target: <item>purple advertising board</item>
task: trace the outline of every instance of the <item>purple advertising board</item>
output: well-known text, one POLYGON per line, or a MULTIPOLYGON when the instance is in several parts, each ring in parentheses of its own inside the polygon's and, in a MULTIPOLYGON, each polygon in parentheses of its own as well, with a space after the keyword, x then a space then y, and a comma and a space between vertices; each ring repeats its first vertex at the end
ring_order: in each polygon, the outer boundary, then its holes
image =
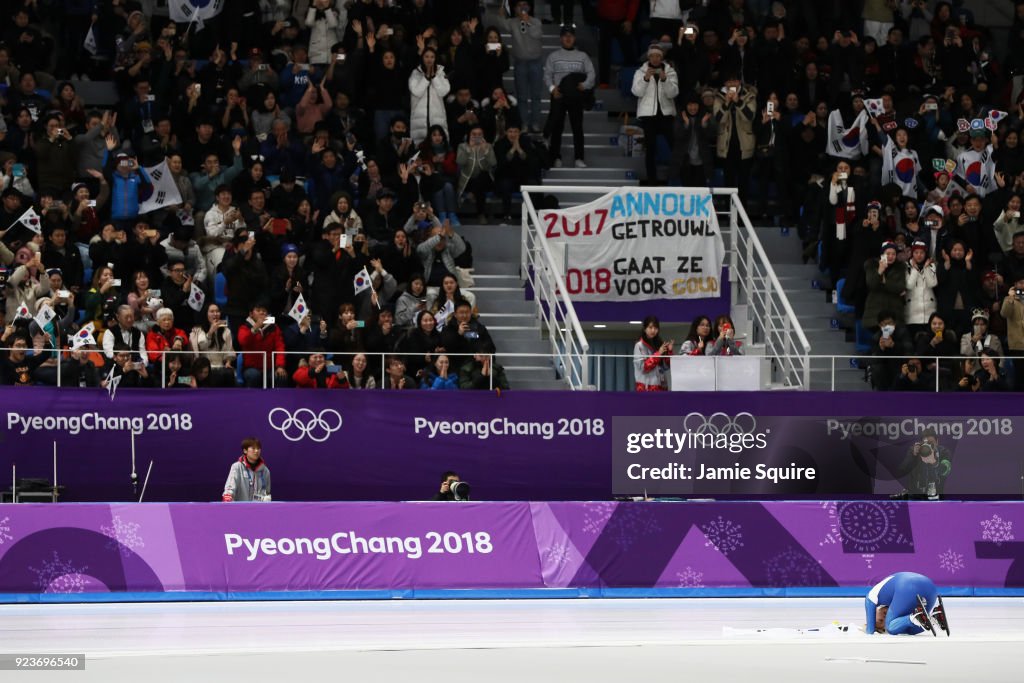
POLYGON ((384 591, 386 596, 436 590, 577 589, 595 591, 626 589, 681 589, 698 595, 733 590, 738 594, 778 595, 790 588, 821 595, 870 586, 895 571, 916 571, 967 594, 992 594, 1024 588, 1024 543, 1014 538, 1024 524, 1023 503, 850 501, 820 504, 802 502, 630 503, 380 503, 24 504, 0 506, 0 600, 71 599, 135 596, 144 599, 183 591, 210 597, 253 592, 273 592, 384 591))
POLYGON ((239 458, 241 439, 257 435, 273 477, 273 498, 280 501, 341 500, 429 500, 438 491, 443 471, 454 470, 473 485, 474 500, 609 500, 613 493, 777 498, 884 497, 921 483, 916 459, 907 457, 929 427, 934 428, 945 460, 937 490, 943 496, 994 496, 1017 499, 1022 493, 1021 409, 1004 395, 826 393, 788 392, 634 394, 587 392, 403 392, 324 390, 120 390, 112 400, 103 390, 0 389, 0 489, 9 490, 14 464, 19 478, 52 482, 54 441, 57 445, 57 482, 62 488, 61 501, 137 501, 145 474, 153 464, 145 495, 146 502, 219 501, 230 465, 239 458), (813 468, 815 478, 675 480, 665 489, 653 477, 629 478, 638 468, 663 468, 677 456, 680 464, 745 468, 813 468), (676 437, 715 437, 697 450, 665 451, 644 446, 658 429, 671 430, 676 437), (133 487, 132 434, 138 485, 133 487))

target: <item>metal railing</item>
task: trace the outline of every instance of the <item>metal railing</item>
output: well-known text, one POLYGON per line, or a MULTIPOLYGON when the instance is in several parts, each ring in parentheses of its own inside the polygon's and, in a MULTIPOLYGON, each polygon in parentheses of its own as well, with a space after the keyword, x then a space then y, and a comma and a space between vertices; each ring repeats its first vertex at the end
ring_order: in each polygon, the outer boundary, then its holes
POLYGON ((543 322, 542 329, 546 330, 554 358, 555 366, 562 374, 570 389, 577 390, 589 388, 590 384, 588 355, 589 345, 564 283, 563 269, 556 261, 542 230, 538 229, 540 222, 530 193, 559 188, 522 187, 522 217, 521 278, 530 285, 533 293, 537 316, 543 322))
POLYGON ((765 354, 777 360, 785 383, 796 388, 809 389, 811 367, 809 362, 811 346, 741 202, 734 190, 730 192, 729 215, 731 243, 728 250, 731 276, 735 285, 733 292, 733 304, 746 304, 751 322, 752 343, 763 343, 765 354))
MULTIPOLYGON (((783 385, 798 389, 809 389, 811 346, 740 200, 736 189, 729 188, 710 188, 713 197, 728 197, 728 207, 716 206, 719 226, 724 241, 732 286, 732 305, 745 305, 751 328, 749 343, 764 345, 766 355, 776 360, 783 385)), ((582 386, 574 383, 575 373, 567 371, 566 378, 571 388, 580 389, 589 384, 586 352, 579 354, 576 348, 590 349, 564 285, 564 264, 560 263, 545 235, 532 200, 531 193, 554 193, 563 199, 589 201, 619 189, 618 187, 544 186, 523 186, 521 277, 532 286, 540 317, 544 320, 559 366, 575 370, 580 367, 582 386)), ((643 188, 646 193, 678 192, 680 188, 643 188)))
MULTIPOLYGON (((911 358, 921 360, 923 370, 918 376, 916 390, 933 392, 962 390, 969 391, 970 387, 959 387, 965 361, 972 361, 974 371, 981 368, 979 359, 962 356, 924 356, 909 354, 896 356, 830 355, 803 354, 794 358, 750 354, 741 357, 745 359, 760 359, 764 363, 761 383, 750 391, 806 390, 829 391, 850 390, 839 387, 840 376, 857 374, 856 389, 867 391, 871 389, 866 372, 874 363, 889 363, 893 378, 903 372, 902 366, 911 358), (786 360, 807 364, 809 383, 798 387, 785 384, 781 379, 786 360), (929 367, 940 368, 941 372, 933 372, 929 367)), ((367 358, 367 373, 380 383, 376 388, 387 387, 386 358, 397 357, 406 361, 415 354, 396 352, 336 352, 324 354, 329 363, 348 373, 352 373, 352 359, 359 354, 367 358)), ((310 351, 263 352, 255 351, 226 353, 233 359, 238 353, 262 356, 261 386, 265 389, 279 387, 276 369, 279 357, 292 358, 292 362, 284 361, 287 368, 287 385, 292 385, 292 375, 302 360, 308 361, 310 351)), ((627 376, 632 379, 635 357, 631 354, 589 354, 594 370, 590 371, 595 388, 607 390, 630 390, 634 387, 631 379, 626 385, 608 386, 609 378, 602 375, 606 359, 611 361, 617 377, 627 376)), ((552 354, 510 352, 488 354, 492 368, 502 368, 512 389, 522 389, 508 374, 523 370, 537 371, 541 364, 523 368, 503 365, 503 358, 536 359, 545 363, 553 378, 556 371, 552 366, 560 357, 552 354)), ((451 362, 449 374, 457 377, 464 361, 483 354, 431 353, 431 360, 423 359, 426 366, 432 368, 434 359, 441 355, 448 356, 451 362)), ((669 361, 671 367, 679 368, 679 364, 714 358, 717 372, 728 368, 731 358, 723 356, 706 356, 696 359, 689 356, 673 356, 669 361)), ((150 364, 150 378, 160 377, 160 388, 169 387, 168 363, 157 362, 150 364)), ((1004 375, 1011 384, 1013 375, 1008 365, 1024 359, 1004 358, 999 362, 1004 375)), ((705 386, 690 387, 685 390, 716 391, 719 383, 717 375, 705 386)), ((166 355, 177 354, 191 358, 196 357, 192 351, 165 351, 166 355)), ((488 389, 495 389, 493 371, 488 376, 488 389)), ((58 387, 63 373, 55 372, 58 387)), ((1009 387, 1013 392, 1024 389, 1009 387)), ((1 353, 11 349, 0 348, 1 353)))
MULTIPOLYGON (((356 352, 326 352, 322 354, 334 365, 338 366, 338 359, 346 362, 335 372, 344 372, 346 380, 350 379, 353 362, 356 356, 363 356, 367 361, 364 375, 381 381, 377 388, 386 388, 388 384, 388 359, 395 358, 405 361, 417 355, 407 352, 356 352)), ((444 356, 450 359, 473 360, 479 356, 486 357, 492 368, 498 365, 495 360, 500 354, 433 352, 424 356, 425 367, 432 368, 435 360, 439 357, 444 356)), ((278 358, 283 358, 286 366, 288 356, 299 357, 298 366, 307 361, 312 354, 321 352, 299 351, 278 352, 271 353, 273 367, 278 367, 278 358)), ((488 372, 488 390, 494 390, 494 372, 488 372)), ((271 388, 277 388, 277 380, 276 373, 270 373, 271 388)), ((450 374, 458 376, 460 369, 459 364, 452 364, 450 374)), ((547 360, 552 356, 537 354, 547 360)), ((289 383, 293 376, 289 375, 289 383)))

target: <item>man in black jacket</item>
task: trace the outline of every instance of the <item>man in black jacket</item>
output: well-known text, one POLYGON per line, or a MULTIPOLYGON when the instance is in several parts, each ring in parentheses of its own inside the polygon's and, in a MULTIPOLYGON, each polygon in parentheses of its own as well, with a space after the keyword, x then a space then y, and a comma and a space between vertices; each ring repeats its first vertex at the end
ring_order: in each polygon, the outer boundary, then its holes
POLYGON ((520 191, 521 185, 540 184, 540 169, 543 162, 540 151, 530 138, 521 136, 521 126, 517 122, 506 127, 505 136, 495 142, 494 148, 497 164, 495 178, 496 186, 502 200, 502 214, 507 224, 512 222, 511 209, 512 193, 520 191))
POLYGON ((58 224, 52 228, 42 249, 42 259, 47 270, 56 268, 61 271, 63 282, 71 290, 77 292, 83 284, 84 267, 79 249, 74 243, 68 244, 67 239, 67 230, 63 224, 58 224))
POLYGON ((485 325, 472 317, 472 306, 467 300, 460 300, 455 304, 454 320, 447 323, 444 327, 442 334, 442 344, 447 352, 453 356, 457 356, 456 363, 460 365, 468 360, 470 356, 483 346, 494 346, 492 339, 485 325))
POLYGON ((228 294, 225 309, 236 346, 238 349, 237 335, 239 327, 243 324, 254 304, 265 296, 269 288, 269 279, 266 269, 256 253, 256 240, 250 238, 250 233, 246 230, 239 230, 233 239, 234 253, 226 255, 220 266, 226 277, 228 294))
POLYGON ((333 223, 328 226, 323 239, 313 247, 312 255, 314 285, 308 302, 313 312, 328 320, 333 320, 337 316, 340 305, 345 302, 352 302, 354 298, 353 278, 367 263, 366 256, 357 251, 350 240, 343 248, 341 241, 344 233, 342 223, 333 223))
POLYGON ((133 238, 128 240, 124 249, 124 257, 117 272, 117 276, 126 282, 133 282, 132 277, 135 272, 141 270, 146 272, 151 282, 159 282, 162 278, 161 268, 167 261, 167 256, 164 247, 159 243, 160 237, 159 231, 153 228, 145 221, 140 220, 135 223, 133 230, 133 238))

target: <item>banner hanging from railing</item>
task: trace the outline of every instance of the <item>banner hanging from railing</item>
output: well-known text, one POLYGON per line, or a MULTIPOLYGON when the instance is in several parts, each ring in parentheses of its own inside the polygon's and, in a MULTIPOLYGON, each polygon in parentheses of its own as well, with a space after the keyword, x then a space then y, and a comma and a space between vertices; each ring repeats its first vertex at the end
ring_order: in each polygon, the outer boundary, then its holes
POLYGON ((539 212, 540 229, 555 253, 556 264, 564 268, 566 289, 574 301, 641 301, 653 299, 700 299, 720 296, 725 250, 711 192, 706 189, 672 188, 668 190, 633 188, 620 188, 592 202, 568 209, 539 212))

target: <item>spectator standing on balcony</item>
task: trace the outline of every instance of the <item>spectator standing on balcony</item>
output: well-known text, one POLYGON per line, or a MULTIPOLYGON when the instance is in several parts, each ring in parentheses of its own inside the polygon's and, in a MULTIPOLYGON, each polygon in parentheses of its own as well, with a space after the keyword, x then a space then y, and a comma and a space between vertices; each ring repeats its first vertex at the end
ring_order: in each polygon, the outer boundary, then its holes
POLYGON ((1024 391, 1024 271, 1013 276, 1014 282, 1008 285, 1008 290, 999 310, 1000 316, 1006 320, 1008 345, 1008 354, 1015 358, 1014 367, 1014 391, 1024 391))
POLYGON ((715 319, 711 336, 714 341, 711 345, 705 347, 705 355, 717 356, 724 356, 743 355, 740 348, 742 342, 735 340, 735 326, 730 316, 726 315, 720 315, 715 319))
POLYGON ((706 316, 698 316, 691 324, 689 332, 680 349, 680 355, 702 356, 706 354, 706 350, 713 342, 711 335, 712 329, 711 320, 706 316))
POLYGON ((479 223, 486 224, 488 220, 486 209, 486 194, 493 188, 494 172, 497 166, 497 161, 493 147, 485 140, 483 128, 477 125, 471 128, 465 142, 461 143, 458 148, 457 158, 460 174, 457 196, 461 197, 466 193, 472 193, 476 202, 479 223))
POLYGON ((452 87, 446 76, 444 66, 437 63, 437 52, 428 47, 421 55, 421 63, 409 76, 408 89, 411 96, 411 111, 410 124, 412 141, 417 145, 426 138, 428 129, 433 125, 439 125, 448 133, 445 100, 452 87))
POLYGON ((670 360, 674 350, 674 341, 663 341, 660 336, 660 322, 656 316, 647 316, 643 321, 642 333, 634 348, 633 359, 636 392, 667 391, 669 387, 670 367, 670 360))
POLYGON ((867 259, 863 265, 867 286, 867 297, 863 317, 864 321, 874 321, 882 310, 893 312, 897 324, 902 324, 905 310, 904 299, 906 292, 907 267, 896 262, 897 249, 895 243, 887 241, 882 244, 879 259, 867 259))
POLYGON ((906 288, 904 321, 912 335, 924 329, 928 318, 936 309, 936 301, 934 289, 938 284, 936 266, 933 260, 928 257, 928 244, 922 241, 915 241, 911 246, 911 258, 907 264, 906 288))
POLYGON ((641 0, 598 0, 597 13, 599 30, 598 59, 598 81, 604 88, 610 83, 611 49, 613 39, 618 43, 624 64, 629 65, 636 62, 636 37, 634 26, 641 0))
POLYGON ((268 316, 267 305, 260 300, 252 305, 249 317, 238 331, 239 348, 243 351, 243 375, 246 386, 252 388, 262 388, 264 380, 264 372, 276 372, 276 386, 284 386, 287 379, 285 350, 285 346, 282 334, 276 323, 274 318, 268 316))
POLYGON ((657 170, 658 138, 664 138, 671 150, 673 139, 673 126, 676 109, 674 100, 679 93, 678 76, 672 65, 665 61, 664 49, 657 42, 648 48, 647 61, 635 72, 631 92, 638 98, 637 115, 644 131, 645 161, 648 185, 658 185, 657 170))
POLYGON ((515 16, 505 18, 505 26, 511 37, 516 96, 519 102, 524 127, 528 127, 530 133, 541 133, 541 107, 544 89, 544 58, 542 40, 542 21, 530 15, 530 4, 524 0, 515 4, 515 16))
POLYGON ((230 328, 237 339, 238 330, 247 312, 251 311, 254 301, 267 294, 269 282, 266 270, 255 249, 256 241, 253 234, 244 231, 233 238, 234 252, 225 257, 222 267, 228 290, 228 297, 224 312, 228 318, 230 328))
POLYGON ((757 95, 756 90, 742 85, 738 77, 732 76, 726 80, 724 88, 715 96, 714 107, 714 117, 718 124, 717 147, 717 156, 725 172, 725 187, 737 187, 741 197, 745 197, 747 193, 751 168, 755 150, 755 139, 753 124, 757 111, 757 95))
POLYGON ((544 68, 544 80, 551 97, 549 114, 544 134, 550 137, 550 148, 551 162, 556 168, 561 166, 561 141, 567 115, 572 129, 575 163, 576 168, 587 168, 584 159, 584 145, 583 114, 588 94, 595 87, 596 75, 592 61, 586 53, 576 49, 575 27, 571 26, 562 26, 560 35, 561 47, 548 55, 544 68))

